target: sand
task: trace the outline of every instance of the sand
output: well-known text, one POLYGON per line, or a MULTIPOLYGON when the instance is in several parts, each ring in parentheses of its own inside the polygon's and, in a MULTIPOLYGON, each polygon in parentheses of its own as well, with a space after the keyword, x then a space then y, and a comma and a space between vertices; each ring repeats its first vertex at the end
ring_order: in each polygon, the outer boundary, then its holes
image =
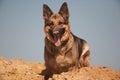
MULTIPOLYGON (((0 80, 44 80, 44 75, 40 75, 40 74, 45 68, 44 63, 38 62, 27 62, 22 59, 14 59, 8 60, 2 57, 0 57, 0 80)), ((76 71, 62 72, 64 73, 58 74, 54 74, 52 78, 49 78, 49 80, 120 80, 120 72, 115 70, 111 68, 100 66, 89 66, 91 67, 86 67, 79 69, 76 71)))

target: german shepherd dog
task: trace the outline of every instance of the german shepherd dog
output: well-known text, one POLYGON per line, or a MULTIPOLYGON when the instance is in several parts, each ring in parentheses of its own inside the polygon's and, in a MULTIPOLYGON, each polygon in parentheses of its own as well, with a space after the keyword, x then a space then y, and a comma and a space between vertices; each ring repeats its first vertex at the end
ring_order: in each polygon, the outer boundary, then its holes
POLYGON ((69 13, 68 9, 67 4, 68 3, 64 2, 61 7, 58 13, 56 14, 53 13, 49 7, 45 4, 43 6, 43 16, 45 24, 44 27, 44 31, 46 35, 45 40, 44 56, 46 68, 51 75, 54 74, 58 74, 62 72, 67 72, 65 71, 74 70, 72 69, 77 68, 86 67, 90 65, 90 52, 89 47, 86 41, 80 38, 79 38, 72 33, 70 29, 69 17, 69 13))

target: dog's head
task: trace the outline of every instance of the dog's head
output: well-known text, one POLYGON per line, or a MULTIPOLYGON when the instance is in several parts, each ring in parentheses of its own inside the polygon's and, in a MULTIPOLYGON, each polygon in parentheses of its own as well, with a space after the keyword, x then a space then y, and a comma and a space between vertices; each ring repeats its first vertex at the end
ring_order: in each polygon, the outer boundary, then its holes
POLYGON ((50 8, 45 4, 43 6, 43 15, 45 23, 44 29, 47 39, 53 43, 54 44, 56 45, 54 46, 60 46, 64 40, 65 42, 69 37, 70 32, 69 17, 69 13, 68 9, 67 4, 68 3, 64 2, 61 7, 58 13, 56 14, 54 14, 50 8))

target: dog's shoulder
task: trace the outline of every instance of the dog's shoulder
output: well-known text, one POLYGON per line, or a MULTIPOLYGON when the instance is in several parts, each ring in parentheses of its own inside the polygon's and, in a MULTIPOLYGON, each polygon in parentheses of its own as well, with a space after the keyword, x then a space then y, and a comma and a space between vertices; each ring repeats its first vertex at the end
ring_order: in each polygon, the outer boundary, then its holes
POLYGON ((87 43, 87 41, 83 39, 78 37, 72 33, 71 33, 73 36, 75 42, 82 46, 86 43, 87 43))

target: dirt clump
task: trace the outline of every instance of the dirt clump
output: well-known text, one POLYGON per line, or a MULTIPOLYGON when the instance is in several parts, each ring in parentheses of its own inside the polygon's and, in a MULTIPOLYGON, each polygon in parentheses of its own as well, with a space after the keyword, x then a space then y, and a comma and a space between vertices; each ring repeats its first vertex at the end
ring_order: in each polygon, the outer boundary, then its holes
POLYGON ((37 74, 42 71, 42 69, 46 68, 44 66, 44 64, 35 62, 25 62, 21 59, 17 59, 7 60, 2 57, 0 57, 0 80, 44 80, 44 76, 37 74))
MULTIPOLYGON (((24 61, 21 59, 15 59, 7 60, 2 57, 0 57, 0 80, 44 80, 44 75, 40 75, 40 74, 44 69, 45 71, 45 67, 43 63, 39 62, 28 62, 24 61)), ((85 67, 80 69, 76 71, 62 72, 64 73, 58 74, 54 74, 52 78, 49 78, 49 80, 120 80, 120 72, 118 71, 116 71, 111 68, 104 67, 100 66, 93 66, 89 67, 85 67)))
POLYGON ((84 67, 78 70, 79 71, 76 71, 72 72, 74 71, 68 72, 64 72, 59 75, 60 74, 54 74, 52 78, 48 80, 120 80, 120 72, 118 72, 110 68, 108 68, 100 66, 93 66, 91 67, 84 67))

